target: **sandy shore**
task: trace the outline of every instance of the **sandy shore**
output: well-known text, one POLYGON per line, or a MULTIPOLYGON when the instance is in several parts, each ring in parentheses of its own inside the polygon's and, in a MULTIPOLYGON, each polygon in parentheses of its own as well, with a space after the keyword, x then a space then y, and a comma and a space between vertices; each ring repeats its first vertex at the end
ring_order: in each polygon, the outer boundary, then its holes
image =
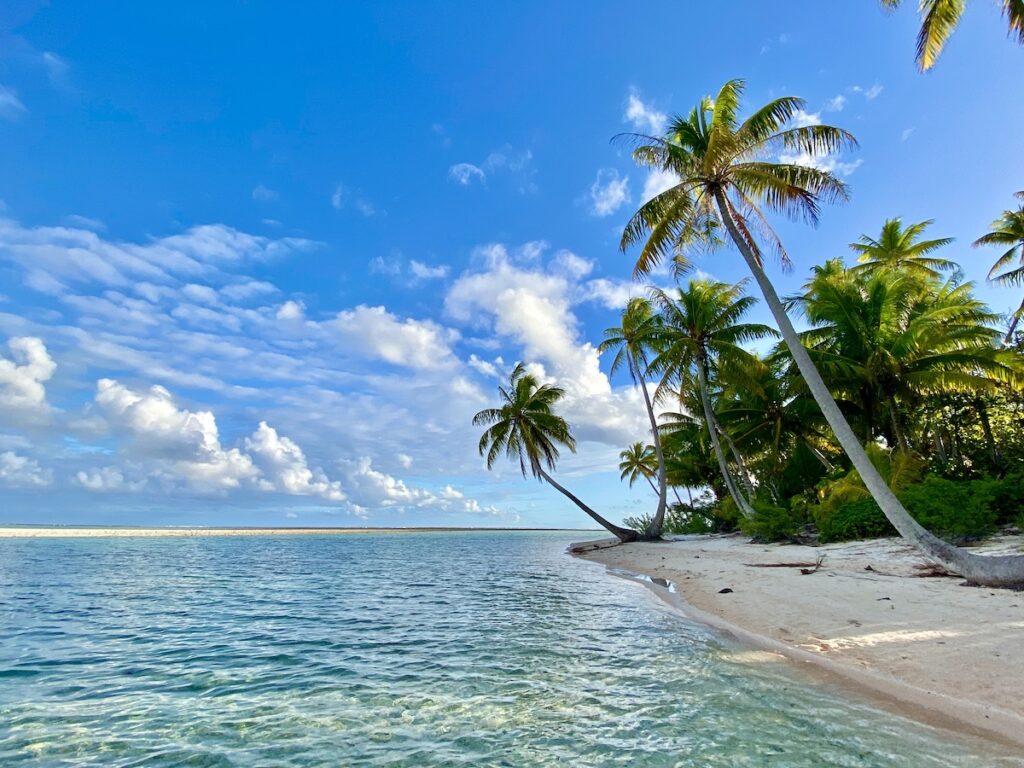
POLYGON ((336 535, 433 532, 556 530, 552 529, 467 528, 451 527, 381 528, 351 528, 329 527, 323 528, 301 527, 251 528, 161 528, 109 527, 62 527, 0 526, 0 538, 79 537, 188 537, 233 536, 300 535, 336 535))
MULTIPOLYGON (((897 538, 814 547, 751 544, 744 537, 702 537, 664 543, 619 545, 583 552, 580 556, 614 569, 652 577, 652 588, 676 609, 772 653, 800 662, 817 673, 854 687, 901 712, 932 724, 988 738, 1024 750, 1024 593, 962 586, 961 578, 916 576, 915 566, 924 560, 897 538), (825 558, 818 571, 804 576, 798 567, 750 567, 774 563, 813 563, 820 557, 825 558)), ((987 551, 1017 551, 1024 543, 1023 537, 1008 537, 986 545, 987 551)))

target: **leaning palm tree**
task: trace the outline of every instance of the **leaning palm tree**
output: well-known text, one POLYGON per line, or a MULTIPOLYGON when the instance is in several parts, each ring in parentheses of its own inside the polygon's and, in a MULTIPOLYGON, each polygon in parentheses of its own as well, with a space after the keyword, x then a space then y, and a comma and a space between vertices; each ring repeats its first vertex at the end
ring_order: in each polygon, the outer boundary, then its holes
POLYGON ((661 535, 667 506, 667 485, 665 461, 660 438, 658 421, 644 377, 647 366, 647 351, 653 341, 657 327, 657 320, 648 301, 642 298, 634 298, 627 303, 619 327, 606 329, 604 333, 604 339, 598 347, 598 353, 613 352, 611 368, 612 374, 625 364, 634 383, 642 392, 650 424, 653 447, 657 463, 658 490, 658 505, 646 534, 655 538, 661 535))
POLYGON ((488 425, 479 442, 479 453, 486 456, 487 469, 491 469, 502 453, 519 464, 524 477, 530 472, 536 479, 545 481, 568 498, 596 522, 624 542, 638 540, 638 532, 617 525, 601 516, 551 477, 547 470, 554 471, 561 445, 575 453, 575 440, 566 421, 553 412, 553 408, 564 395, 563 389, 547 384, 541 385, 533 374, 529 373, 523 364, 519 362, 513 370, 508 387, 500 386, 501 407, 481 410, 473 418, 474 425, 488 425))
POLYGON ((659 489, 654 483, 653 479, 659 472, 658 461, 653 446, 639 442, 635 442, 619 453, 620 480, 628 480, 629 487, 633 486, 636 481, 642 477, 647 481, 654 492, 658 495, 659 489))
POLYGON ((878 239, 862 234, 858 242, 850 244, 850 248, 859 255, 859 265, 853 269, 873 274, 885 270, 895 270, 909 273, 924 278, 937 278, 942 271, 955 269, 957 265, 951 261, 930 255, 935 251, 951 243, 953 238, 943 238, 928 240, 919 240, 920 236, 934 221, 928 220, 903 227, 901 218, 897 217, 885 221, 878 239))
MULTIPOLYGON (((922 72, 933 67, 949 38, 957 26, 966 8, 966 0, 918 0, 922 22, 917 38, 916 61, 922 72)), ((1004 15, 1008 23, 1010 37, 1016 37, 1019 42, 1024 43, 1024 0, 1001 0, 1004 15)), ((882 5, 889 9, 895 9, 901 4, 901 0, 881 0, 882 5)))
MULTIPOLYGON (((984 245, 1009 246, 1008 250, 995 262, 988 275, 989 280, 1000 284, 1017 286, 1024 285, 1024 203, 1015 210, 1006 210, 991 226, 991 230, 973 243, 975 247, 984 245), (1016 267, 1013 266, 1015 259, 1020 264, 1016 267)), ((1012 315, 1009 326, 1003 342, 1006 347, 1012 343, 1016 328, 1024 314, 1024 300, 1012 315)), ((1024 202, 1024 191, 1016 192, 1014 196, 1024 202)))
MULTIPOLYGON (((672 294, 657 288, 652 294, 661 312, 663 328, 660 354, 651 362, 651 368, 661 373, 666 382, 686 380, 692 370, 696 372, 701 404, 711 443, 729 493, 742 513, 747 517, 755 515, 753 507, 732 478, 720 438, 724 434, 719 425, 711 400, 709 377, 724 366, 740 367, 754 362, 753 358, 741 345, 776 333, 765 325, 739 322, 757 300, 743 294, 743 283, 732 285, 710 280, 691 280, 685 289, 681 288, 672 294)), ((734 453, 740 474, 745 472, 738 451, 734 453)))
POLYGON ((817 223, 822 202, 844 201, 849 197, 844 183, 828 170, 810 164, 816 159, 856 144, 852 134, 828 125, 790 126, 806 102, 793 96, 773 100, 740 123, 738 116, 744 83, 736 79, 725 84, 714 100, 706 96, 688 117, 673 119, 666 137, 650 137, 633 152, 637 162, 677 176, 680 182, 645 203, 626 225, 621 244, 623 250, 644 240, 633 274, 637 277, 647 274, 664 257, 680 257, 708 228, 709 218, 722 224, 753 275, 806 384, 838 440, 877 503, 897 531, 917 547, 973 583, 996 585, 1024 584, 1024 556, 979 556, 959 549, 926 530, 910 516, 875 467, 840 410, 807 352, 764 268, 762 243, 765 239, 784 264, 789 262, 784 248, 761 208, 817 223), (779 150, 803 153, 803 163, 781 161, 779 150))

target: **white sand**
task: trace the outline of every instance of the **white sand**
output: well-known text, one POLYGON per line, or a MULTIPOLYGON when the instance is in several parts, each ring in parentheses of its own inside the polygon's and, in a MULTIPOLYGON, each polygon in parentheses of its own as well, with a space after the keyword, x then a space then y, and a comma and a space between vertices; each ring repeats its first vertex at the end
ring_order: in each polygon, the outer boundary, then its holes
MULTIPOLYGON (((743 536, 693 538, 665 543, 619 545, 587 552, 580 556, 607 566, 672 582, 673 591, 655 586, 654 590, 679 610, 773 652, 807 664, 823 674, 853 686, 916 718, 1024 747, 1024 593, 962 586, 961 578, 922 578, 911 575, 923 558, 897 538, 816 547, 750 544, 743 536), (747 567, 747 563, 812 562, 824 555, 822 569, 804 576, 797 567, 747 567)), ((1017 551, 1024 542, 1023 537, 1007 537, 985 546, 986 551, 1017 551)))

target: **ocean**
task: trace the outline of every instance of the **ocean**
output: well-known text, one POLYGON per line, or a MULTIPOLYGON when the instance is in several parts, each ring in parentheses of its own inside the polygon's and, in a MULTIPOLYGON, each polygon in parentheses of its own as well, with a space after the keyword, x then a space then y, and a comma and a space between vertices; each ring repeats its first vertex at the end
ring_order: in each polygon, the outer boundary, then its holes
POLYGON ((437 766, 990 766, 996 763, 979 745, 909 721, 800 675, 787 664, 765 663, 737 643, 671 612, 647 588, 564 554, 580 533, 477 531, 298 536, 0 539, 0 766, 406 766, 419 768, 437 766))

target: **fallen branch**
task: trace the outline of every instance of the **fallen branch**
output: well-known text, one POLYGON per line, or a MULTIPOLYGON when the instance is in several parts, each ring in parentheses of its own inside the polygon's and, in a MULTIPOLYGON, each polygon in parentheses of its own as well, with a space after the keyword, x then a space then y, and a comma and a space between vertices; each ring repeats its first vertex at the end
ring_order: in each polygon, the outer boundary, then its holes
POLYGON ((809 575, 817 571, 823 566, 824 556, 819 556, 815 562, 787 562, 765 563, 745 563, 744 565, 748 567, 763 568, 799 568, 802 575, 809 575))

